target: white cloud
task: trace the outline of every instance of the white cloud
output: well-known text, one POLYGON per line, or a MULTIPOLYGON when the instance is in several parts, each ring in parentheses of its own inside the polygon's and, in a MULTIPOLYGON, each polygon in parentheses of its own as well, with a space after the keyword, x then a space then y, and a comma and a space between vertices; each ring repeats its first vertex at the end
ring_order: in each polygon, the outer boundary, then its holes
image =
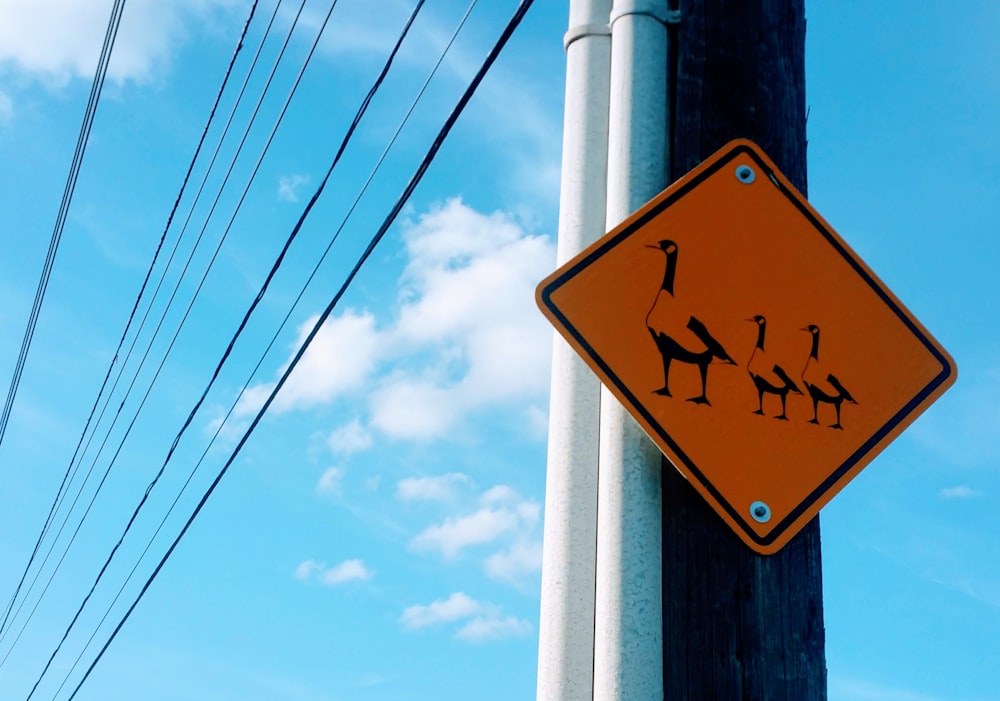
POLYGON ((279 176, 278 192, 278 196, 280 200, 288 202, 299 202, 299 190, 310 182, 310 176, 297 174, 296 175, 284 176, 279 176))
POLYGON ((454 498, 458 487, 469 482, 467 475, 460 473, 450 473, 444 475, 402 479, 397 484, 396 494, 399 499, 405 501, 448 501, 454 498))
POLYGON ((480 498, 480 502, 485 505, 491 505, 506 502, 516 501, 519 497, 516 491, 507 485, 495 485, 484 492, 480 498))
POLYGON ((335 585, 352 581, 363 581, 371 579, 375 573, 367 567, 362 560, 356 559, 348 560, 326 570, 322 575, 321 580, 324 584, 331 585, 335 585))
POLYGON ((395 381, 374 393, 371 402, 374 426, 393 438, 414 440, 421 439, 444 438, 460 416, 460 410, 454 403, 449 392, 429 382, 404 378, 395 381))
MULTIPOLYGON (((394 322, 379 330, 370 313, 347 312, 326 322, 272 407, 276 412, 321 405, 352 391, 367 395, 369 416, 365 426, 359 420, 331 434, 331 449, 347 452, 369 446, 371 429, 401 440, 432 440, 458 435, 461 424, 486 411, 537 407, 547 395, 552 332, 534 304, 534 286, 551 270, 555 257, 553 245, 546 237, 527 235, 511 218, 499 213, 483 215, 454 198, 406 226, 404 240, 409 261, 400 283, 398 315, 394 322)), ((274 384, 264 383, 250 388, 241 398, 237 415, 245 416, 258 409, 274 384)), ((312 323, 311 319, 299 329, 300 341, 312 323)))
POLYGON ((319 494, 340 494, 342 482, 344 475, 344 469, 334 466, 330 466, 322 475, 317 483, 316 489, 319 494))
POLYGON ((317 579, 324 584, 332 586, 353 581, 364 581, 372 579, 375 573, 360 559, 347 560, 337 565, 327 568, 324 563, 309 559, 299 564, 294 573, 294 577, 302 582, 317 579))
POLYGON ((967 486, 960 485, 958 486, 942 489, 939 493, 940 497, 944 499, 967 499, 982 496, 982 493, 967 486))
POLYGON ((410 629, 416 629, 443 622, 450 622, 473 616, 484 610, 484 605, 461 592, 454 592, 447 599, 435 601, 427 605, 413 605, 404 610, 400 620, 404 627, 410 629))
POLYGON ((488 618, 477 617, 467 623, 458 630, 454 636, 458 639, 478 643, 512 637, 522 637, 531 634, 532 627, 529 622, 514 616, 488 618))
POLYGON ((371 447, 373 443, 373 436, 358 420, 354 420, 332 431, 326 440, 331 451, 335 453, 350 454, 361 452, 371 447))
MULTIPOLYGON (((324 323, 272 404, 270 411, 279 412, 312 407, 327 403, 362 386, 376 366, 381 350, 374 317, 370 314, 348 310, 343 315, 332 317, 324 323)), ((237 416, 247 416, 256 412, 273 389, 275 383, 263 383, 249 388, 241 395, 235 412, 237 416)), ((317 316, 308 318, 299 328, 297 338, 292 347, 297 350, 315 324, 317 316)), ((280 372, 287 368, 287 362, 280 372)))
MULTIPOLYGON (((5 63, 26 74, 57 85, 74 78, 92 79, 111 13, 112 0, 3 0, 0 4, 0 63, 5 63)), ((131 0, 125 7, 108 70, 109 79, 120 84, 126 80, 147 81, 164 68, 173 53, 195 26, 211 25, 220 18, 222 12, 232 7, 243 14, 243 5, 229 0, 131 0)))
POLYGON ((399 372, 387 379, 372 399, 372 423, 391 437, 411 439, 445 437, 463 417, 488 408, 544 397, 547 388, 552 333, 533 303, 535 285, 552 267, 555 252, 548 238, 526 235, 514 221, 502 214, 484 215, 463 204, 459 199, 453 199, 422 216, 406 230, 404 237, 409 260, 403 280, 399 318, 391 332, 397 346, 438 350, 439 364, 418 373, 399 372))
POLYGON ((405 609, 400 619, 402 626, 407 629, 414 630, 437 624, 455 622, 468 619, 454 634, 455 639, 476 643, 529 634, 532 628, 530 623, 514 616, 504 616, 501 607, 492 603, 478 601, 461 592, 455 592, 446 599, 435 601, 427 605, 414 605, 405 609))
POLYGON ((542 543, 538 541, 516 543, 506 550, 498 552, 488 557, 485 562, 485 570, 488 576, 495 579, 517 584, 521 582, 525 576, 532 574, 541 570, 542 560, 542 543))
POLYGON ((438 550, 446 557, 454 557, 464 548, 494 541, 503 534, 512 531, 518 524, 517 516, 513 512, 501 509, 497 510, 485 508, 467 516, 447 519, 443 524, 428 527, 414 538, 409 545, 415 550, 438 550))
POLYGON ((410 548, 417 551, 437 551, 447 558, 453 558, 466 548, 493 542, 507 534, 526 535, 536 524, 540 514, 540 505, 534 501, 521 499, 513 489, 503 484, 488 489, 480 499, 483 506, 472 514, 456 517, 448 517, 442 524, 429 526, 411 540, 410 548))
POLYGON ((322 563, 319 563, 310 559, 299 564, 294 572, 294 577, 299 580, 303 581, 307 581, 316 573, 323 570, 326 566, 322 563))

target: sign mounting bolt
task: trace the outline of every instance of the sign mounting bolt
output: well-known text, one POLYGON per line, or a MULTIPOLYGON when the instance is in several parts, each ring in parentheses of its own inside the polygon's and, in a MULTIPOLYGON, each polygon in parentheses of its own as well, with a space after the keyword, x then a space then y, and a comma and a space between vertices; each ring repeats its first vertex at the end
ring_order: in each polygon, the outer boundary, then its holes
POLYGON ((760 523, 767 523, 771 518, 771 511, 769 506, 765 503, 761 501, 754 501, 750 507, 750 513, 754 520, 760 523))
POLYGON ((754 170, 749 166, 745 165, 741 165, 736 168, 735 173, 738 180, 744 184, 751 184, 755 179, 756 175, 754 170))

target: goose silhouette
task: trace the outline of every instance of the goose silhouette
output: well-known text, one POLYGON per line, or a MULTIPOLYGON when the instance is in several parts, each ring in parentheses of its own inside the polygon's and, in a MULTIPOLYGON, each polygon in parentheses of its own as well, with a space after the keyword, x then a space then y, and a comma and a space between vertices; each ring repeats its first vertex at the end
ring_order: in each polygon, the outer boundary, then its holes
POLYGON ((689 312, 687 305, 681 303, 675 298, 674 287, 678 257, 678 245, 672 240, 661 240, 655 245, 647 245, 647 247, 659 250, 666 255, 666 267, 661 285, 645 319, 647 327, 661 356, 663 367, 664 380, 663 387, 653 392, 670 398, 669 379, 672 361, 698 366, 700 375, 701 395, 686 399, 692 403, 710 405, 706 392, 708 368, 715 358, 727 364, 736 364, 724 349, 720 342, 711 335, 704 323, 689 312))
POLYGON ((820 328, 812 323, 800 330, 808 332, 812 338, 810 354, 802 373, 802 380, 812 400, 814 415, 810 423, 819 424, 818 415, 818 404, 825 403, 832 405, 836 413, 836 422, 829 427, 842 431, 841 418, 841 406, 844 401, 854 404, 858 403, 835 375, 831 373, 819 363, 820 328))
POLYGON ((792 392, 802 395, 801 390, 791 379, 782 367, 769 358, 765 350, 766 318, 760 314, 746 320, 755 323, 758 327, 758 331, 756 344, 747 364, 747 370, 757 390, 758 398, 758 409, 753 413, 764 416, 763 403, 763 395, 772 394, 779 396, 781 403, 781 413, 774 418, 787 421, 786 408, 787 395, 792 392))

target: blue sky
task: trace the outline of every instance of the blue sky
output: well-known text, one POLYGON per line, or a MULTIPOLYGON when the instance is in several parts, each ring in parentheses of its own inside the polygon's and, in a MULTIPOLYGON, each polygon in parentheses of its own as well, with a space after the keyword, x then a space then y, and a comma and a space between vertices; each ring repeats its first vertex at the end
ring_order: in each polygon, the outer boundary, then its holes
MULTIPOLYGON (((423 182, 77 699, 507 699, 532 697, 534 687, 550 330, 534 306, 533 286, 554 267, 566 3, 538 2, 475 98, 423 182)), ((1000 443, 1000 366, 995 223, 1000 195, 999 5, 972 1, 951 4, 808 2, 809 193, 811 202, 956 358, 959 382, 822 512, 827 654, 832 701, 982 701, 1000 699, 1000 544, 1000 443)), ((250 3, 233 0, 130 0, 11 423, 0 451, 0 604, 6 607, 80 436, 246 17, 250 3)), ((66 542, 66 532, 1 646, 0 687, 7 698, 26 696, 172 441, 330 160, 413 3, 341 1, 156 384, 69 553, 27 625, 25 621, 66 542)), ((116 621, 230 451, 254 411, 392 203, 516 3, 480 2, 247 392, 242 387, 465 10, 465 3, 430 0, 320 201, 137 522, 35 697, 66 698, 84 669, 71 667, 109 608, 116 621), (117 604, 112 600, 227 412, 236 409, 117 604)), ((111 2, 0 0, 0 379, 12 372, 64 183, 111 2)), ((309 0, 268 97, 184 280, 134 391, 141 397, 225 226, 324 12, 326 3, 309 0)), ((102 475, 138 400, 130 397, 99 458, 105 420, 80 469, 102 475)), ((225 115, 274 5, 262 0, 220 111, 225 115)), ((285 0, 248 93, 255 99, 298 3, 285 0)), ((222 179, 214 170, 178 249, 186 259, 222 179)), ((70 531, 95 490, 96 480, 85 485, 70 531)), ((244 104, 233 123, 240 134, 250 110, 244 104)), ((176 262, 165 274, 165 292, 177 282, 176 262)), ((153 303, 152 323, 164 312, 165 295, 153 303)), ((182 202, 179 219, 192 207, 193 189, 182 202)))

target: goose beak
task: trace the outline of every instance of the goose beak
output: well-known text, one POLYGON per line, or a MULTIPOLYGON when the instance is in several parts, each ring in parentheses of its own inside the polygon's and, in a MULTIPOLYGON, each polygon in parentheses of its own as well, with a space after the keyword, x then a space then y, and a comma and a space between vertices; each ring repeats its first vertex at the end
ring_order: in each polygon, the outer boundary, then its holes
POLYGON ((661 250, 659 246, 646 244, 645 247, 650 248, 656 250, 661 250))

